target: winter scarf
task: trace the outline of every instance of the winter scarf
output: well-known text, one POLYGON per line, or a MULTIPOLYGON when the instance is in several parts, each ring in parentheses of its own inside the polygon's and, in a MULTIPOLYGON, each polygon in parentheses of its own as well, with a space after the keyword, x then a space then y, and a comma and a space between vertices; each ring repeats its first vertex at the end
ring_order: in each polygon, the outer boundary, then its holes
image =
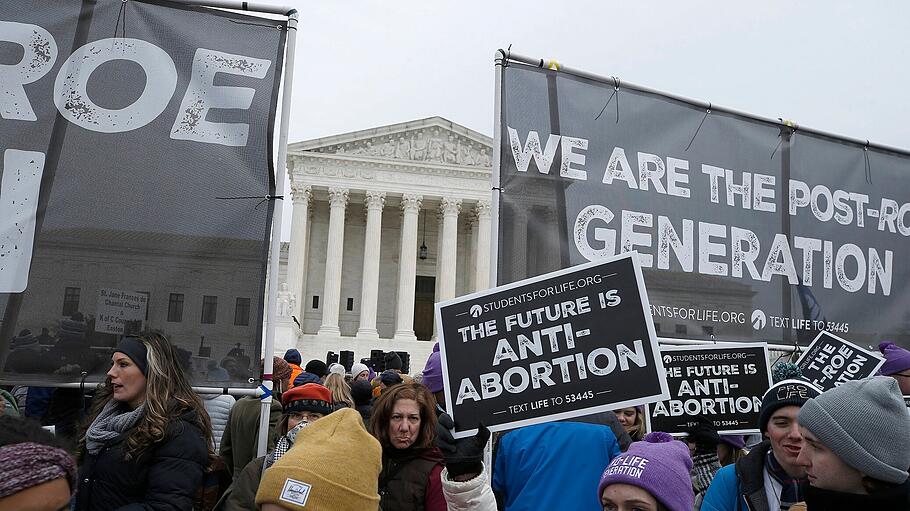
POLYGON ((792 477, 786 472, 773 455, 773 451, 769 450, 766 456, 766 465, 769 475, 776 481, 782 485, 780 500, 780 507, 785 510, 790 508, 795 503, 804 501, 809 484, 808 479, 796 479, 792 477))
POLYGON ((285 454, 294 444, 297 434, 310 423, 305 422, 301 422, 278 440, 275 449, 267 455, 264 466, 265 469, 269 468, 285 454))
POLYGON ((102 410, 89 427, 86 433, 86 449, 89 454, 95 455, 103 448, 106 443, 116 438, 124 432, 130 429, 144 416, 146 408, 145 402, 134 410, 125 412, 121 408, 121 403, 111 399, 106 404, 102 410))

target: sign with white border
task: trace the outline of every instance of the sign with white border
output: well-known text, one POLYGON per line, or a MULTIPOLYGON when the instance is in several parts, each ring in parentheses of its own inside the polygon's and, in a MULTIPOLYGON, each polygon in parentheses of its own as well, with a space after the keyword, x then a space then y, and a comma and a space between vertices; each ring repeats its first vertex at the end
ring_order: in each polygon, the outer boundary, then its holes
POLYGON ((648 406, 645 414, 646 430, 680 434, 695 424, 695 417, 701 415, 712 421, 720 434, 747 434, 758 433, 758 417, 763 395, 772 384, 768 360, 767 343, 718 343, 708 345, 686 346, 673 346, 661 345, 661 356, 666 372, 671 398, 648 406))
POLYGON ((797 363, 801 370, 804 377, 824 391, 829 390, 845 382, 864 378, 874 375, 885 361, 881 355, 869 351, 857 345, 826 331, 821 331, 800 357, 797 363))
POLYGON ((436 304, 436 319, 447 408, 455 423, 455 438, 473 435, 481 422, 493 432, 615 409, 633 405, 670 399, 637 253, 622 255, 553 272, 436 304))

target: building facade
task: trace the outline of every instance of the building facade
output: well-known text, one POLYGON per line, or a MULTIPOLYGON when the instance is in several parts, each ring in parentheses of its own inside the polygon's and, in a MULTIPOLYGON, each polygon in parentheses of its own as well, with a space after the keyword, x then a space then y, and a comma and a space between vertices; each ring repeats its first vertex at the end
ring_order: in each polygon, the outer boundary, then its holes
POLYGON ((425 119, 292 144, 287 148, 293 207, 290 242, 283 246, 275 351, 279 354, 291 346, 300 350, 305 360, 325 359, 327 351, 353 350, 355 361, 369 357, 371 350, 409 352, 411 373, 421 370, 434 344, 434 303, 490 287, 492 139, 439 117, 425 119))

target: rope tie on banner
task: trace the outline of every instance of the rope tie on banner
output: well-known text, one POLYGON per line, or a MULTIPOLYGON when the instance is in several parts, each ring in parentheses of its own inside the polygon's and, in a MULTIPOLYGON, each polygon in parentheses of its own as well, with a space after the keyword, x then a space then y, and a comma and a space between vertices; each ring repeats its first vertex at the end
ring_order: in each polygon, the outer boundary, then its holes
POLYGON ((80 385, 80 395, 84 400, 85 396, 85 381, 87 377, 88 373, 84 370, 81 374, 80 385))
POLYGON ((690 148, 698 134, 706 119, 711 112, 712 106, 710 102, 704 115, 696 130, 691 139, 684 152, 687 152, 690 148))
POLYGON ((598 120, 601 116, 614 97, 616 97, 616 121, 617 125, 619 121, 619 98, 618 94, 619 90, 619 79, 614 76, 612 78, 614 82, 614 90, 601 110, 597 115, 594 120, 598 120))
MULTIPOLYGON (((798 126, 794 121, 777 118, 785 126, 790 128, 790 132, 791 136, 797 132, 798 126)), ((782 144, 783 139, 782 135, 784 130, 781 130, 778 135, 778 142, 771 154, 769 159, 773 159, 777 151, 782 144)))
POLYGON ((116 23, 113 37, 116 38, 118 37, 118 31, 121 31, 122 33, 122 38, 126 38, 126 10, 127 0, 121 0, 121 4, 116 23), (121 20, 122 22, 122 31, 121 30, 121 20))
POLYGON ((254 208, 254 210, 256 209, 265 202, 271 200, 282 200, 285 198, 281 195, 266 195, 264 196, 247 196, 225 197, 215 197, 216 200, 240 200, 261 199, 254 208))
POLYGON ((865 165, 865 174, 866 180, 868 184, 872 184, 872 179, 871 166, 869 156, 869 147, 870 143, 867 139, 864 148, 863 146, 865 165))

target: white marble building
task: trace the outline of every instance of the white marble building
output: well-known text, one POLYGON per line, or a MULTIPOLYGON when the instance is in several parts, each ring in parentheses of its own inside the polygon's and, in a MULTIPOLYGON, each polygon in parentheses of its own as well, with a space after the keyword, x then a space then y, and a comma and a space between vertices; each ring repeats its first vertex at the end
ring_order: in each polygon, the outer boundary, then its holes
POLYGON ((411 373, 421 370, 433 346, 433 303, 489 287, 491 226, 491 185, 492 139, 440 117, 426 119, 338 135, 288 145, 288 161, 293 207, 291 239, 283 248, 275 353, 280 355, 290 346, 300 350, 304 360, 325 358, 327 351, 354 350, 356 361, 370 356, 370 349, 406 351, 411 355, 411 373))

